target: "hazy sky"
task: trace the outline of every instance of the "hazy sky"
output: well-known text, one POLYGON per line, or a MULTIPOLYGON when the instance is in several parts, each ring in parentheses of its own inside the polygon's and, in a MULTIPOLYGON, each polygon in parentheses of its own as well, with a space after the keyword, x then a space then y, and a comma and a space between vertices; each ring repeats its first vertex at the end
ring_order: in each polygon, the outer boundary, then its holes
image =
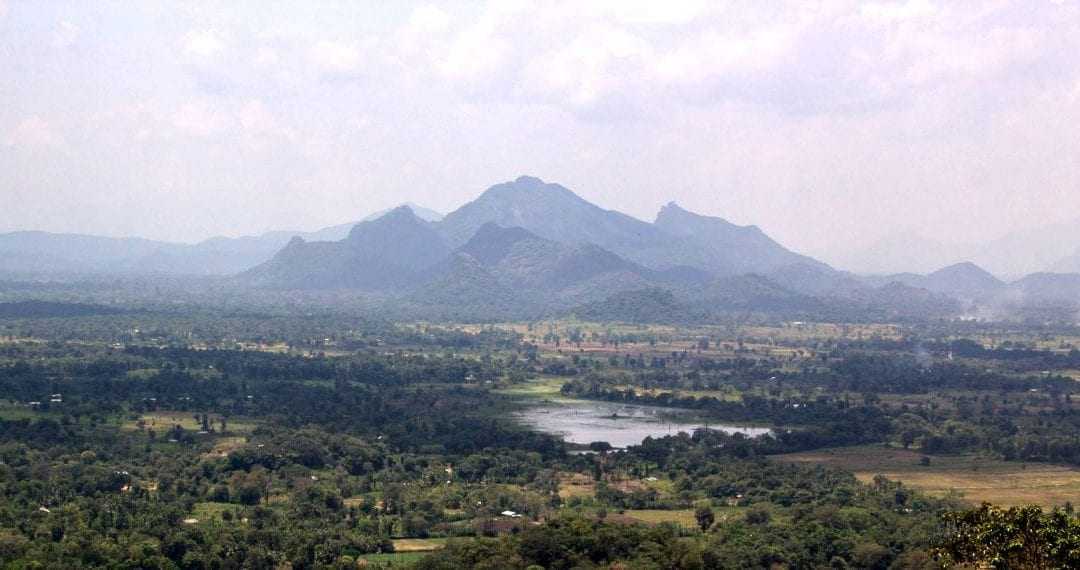
POLYGON ((407 200, 448 212, 492 184, 526 173, 562 183, 593 202, 650 220, 667 200, 739 223, 755 223, 786 244, 809 253, 849 249, 903 230, 960 242, 996 237, 1004 231, 1080 217, 1080 3, 1074 0, 847 2, 634 2, 471 2, 443 4, 412 2, 201 2, 0 0, 0 230, 37 229, 187 240, 276 229, 310 229, 347 221, 407 200))

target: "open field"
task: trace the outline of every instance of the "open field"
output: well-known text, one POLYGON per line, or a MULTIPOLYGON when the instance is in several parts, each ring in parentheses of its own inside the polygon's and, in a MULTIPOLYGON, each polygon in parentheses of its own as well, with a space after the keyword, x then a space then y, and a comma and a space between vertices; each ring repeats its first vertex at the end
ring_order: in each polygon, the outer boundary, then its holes
MULTIPOLYGON (((596 483, 591 476, 581 473, 563 474, 559 480, 559 495, 563 500, 577 497, 594 497, 596 492, 596 483)), ((627 493, 649 489, 656 491, 662 497, 671 497, 674 493, 674 483, 669 479, 664 478, 654 480, 624 479, 608 482, 610 487, 627 493)))
POLYGON ((506 388, 501 388, 496 392, 511 396, 522 396, 526 397, 556 399, 562 397, 561 390, 562 386, 567 382, 567 378, 541 376, 541 377, 518 384, 514 384, 506 388))
POLYGON ((870 482, 879 474, 936 496, 943 496, 954 490, 971 503, 986 501, 1005 506, 1035 503, 1047 506, 1061 505, 1068 501, 1076 502, 1080 497, 1080 469, 1049 464, 1009 462, 972 455, 948 456, 932 456, 930 465, 920 465, 921 454, 914 451, 876 446, 857 446, 775 456, 778 460, 805 463, 818 463, 853 472, 860 481, 870 482))
POLYGON ((395 553, 424 552, 428 552, 445 548, 447 539, 443 538, 429 538, 425 539, 417 538, 392 539, 394 547, 395 553))
POLYGON ((398 564, 405 565, 415 562, 426 556, 426 552, 396 552, 390 553, 367 554, 358 556, 356 560, 363 560, 372 563, 390 564, 395 567, 398 564))
POLYGON ((198 520, 201 523, 206 523, 212 521, 216 521, 220 522, 223 520, 222 513, 227 510, 235 512, 239 506, 229 503, 207 502, 200 502, 195 504, 192 510, 191 517, 198 520))
POLYGON ((634 519, 647 523, 656 524, 667 522, 671 522, 687 528, 697 528, 697 523, 692 509, 675 510, 665 510, 642 509, 638 510, 626 510, 623 514, 634 519))
MULTIPOLYGON (((139 421, 143 421, 143 427, 147 429, 153 429, 159 432, 169 429, 176 425, 180 425, 184 430, 198 431, 202 428, 200 422, 194 418, 196 412, 176 411, 158 411, 144 414, 140 416, 139 420, 131 420, 124 423, 121 428, 129 430, 136 430, 140 428, 139 421)), ((227 421, 227 429, 229 433, 248 433, 255 429, 256 423, 230 418, 227 421)), ((220 428, 220 417, 211 415, 210 424, 215 430, 220 428)))
MULTIPOLYGON (((650 524, 657 524, 669 522, 674 523, 686 528, 694 529, 698 528, 694 509, 663 510, 659 509, 631 509, 623 512, 622 514, 633 519, 650 524)), ((745 509, 740 507, 713 507, 716 523, 720 523, 740 517, 745 509)))
POLYGON ((221 437, 216 440, 212 449, 207 455, 207 457, 217 457, 224 458, 234 451, 242 447, 247 441, 247 437, 235 436, 230 437, 221 437))
POLYGON ((5 401, 0 401, 0 419, 5 420, 16 420, 58 416, 54 413, 44 412, 36 410, 27 405, 21 403, 5 401))

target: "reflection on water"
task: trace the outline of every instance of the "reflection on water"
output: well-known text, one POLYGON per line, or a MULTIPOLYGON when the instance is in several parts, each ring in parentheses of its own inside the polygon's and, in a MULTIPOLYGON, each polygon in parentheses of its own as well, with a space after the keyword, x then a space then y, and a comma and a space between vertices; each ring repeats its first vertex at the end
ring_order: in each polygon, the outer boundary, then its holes
MULTIPOLYGON (((599 441, 605 441, 617 448, 640 444, 646 436, 659 437, 685 432, 690 433, 705 426, 705 422, 696 417, 688 410, 607 402, 575 401, 554 402, 530 408, 515 415, 524 424, 544 432, 562 436, 568 442, 584 444, 599 441)), ((707 428, 728 433, 740 432, 751 436, 757 436, 770 432, 768 428, 731 426, 709 422, 707 428)))

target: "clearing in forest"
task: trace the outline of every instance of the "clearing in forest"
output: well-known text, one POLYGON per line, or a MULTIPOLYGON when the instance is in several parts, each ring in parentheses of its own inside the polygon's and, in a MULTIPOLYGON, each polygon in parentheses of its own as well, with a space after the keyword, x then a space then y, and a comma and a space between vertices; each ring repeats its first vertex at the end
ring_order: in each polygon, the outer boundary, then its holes
POLYGON ((986 501, 1005 506, 1012 506, 1034 503, 1049 507, 1080 499, 1080 469, 1052 464, 1011 462, 975 455, 931 456, 928 466, 922 463, 924 455, 915 451, 877 446, 856 446, 820 450, 775 456, 778 460, 805 463, 818 463, 852 472, 862 482, 871 483, 877 474, 936 496, 944 496, 955 490, 967 501, 974 503, 986 501))

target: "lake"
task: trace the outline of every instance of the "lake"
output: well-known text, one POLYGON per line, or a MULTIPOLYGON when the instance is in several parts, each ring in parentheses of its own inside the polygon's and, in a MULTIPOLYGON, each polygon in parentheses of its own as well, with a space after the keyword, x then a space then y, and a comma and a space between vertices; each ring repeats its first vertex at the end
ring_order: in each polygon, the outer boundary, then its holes
MULTIPOLYGON (((561 400, 531 407, 514 415, 523 424, 539 431, 561 436, 568 442, 586 444, 598 441, 605 441, 617 448, 640 444, 647 436, 661 437, 682 432, 691 433, 705 426, 705 422, 691 410, 595 401, 561 400)), ((769 433, 769 428, 726 425, 708 422, 709 429, 731 433, 743 433, 752 437, 769 433)))

